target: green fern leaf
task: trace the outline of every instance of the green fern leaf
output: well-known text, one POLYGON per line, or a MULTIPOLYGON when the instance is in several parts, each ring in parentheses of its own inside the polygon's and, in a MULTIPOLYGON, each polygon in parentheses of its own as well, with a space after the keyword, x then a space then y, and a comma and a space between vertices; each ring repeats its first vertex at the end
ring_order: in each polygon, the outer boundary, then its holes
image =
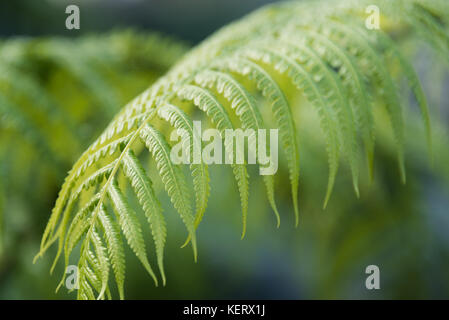
MULTIPOLYGON (((240 57, 236 57, 226 60, 224 63, 225 68, 233 72, 238 73, 244 76, 248 76, 251 80, 255 81, 258 88, 266 99, 270 101, 273 115, 279 128, 282 141, 282 145, 286 155, 290 176, 290 181, 292 189, 292 197, 294 206, 296 221, 296 225, 298 225, 299 210, 298 209, 298 200, 299 158, 298 145, 296 140, 296 130, 289 104, 278 85, 269 74, 269 73, 260 66, 250 60, 240 57)), ((269 200, 277 218, 278 226, 280 222, 279 217, 275 203, 274 196, 269 195, 269 200)), ((267 186, 268 192, 271 192, 271 183, 267 186)))
POLYGON ((147 257, 144 240, 143 239, 141 227, 135 212, 130 208, 124 196, 118 187, 117 182, 113 181, 109 186, 107 192, 117 216, 117 219, 121 229, 127 240, 129 245, 153 279, 157 286, 158 281, 151 267, 147 257))
POLYGON ((155 243, 158 265, 163 281, 164 286, 166 282, 166 279, 163 264, 163 254, 166 237, 166 226, 164 217, 162 213, 162 208, 153 190, 151 181, 146 174, 143 168, 132 151, 128 151, 123 160, 123 164, 124 172, 131 184, 143 209, 151 229, 153 238, 155 243))
POLYGON ((124 299, 124 290, 125 268, 124 247, 120 235, 120 230, 117 222, 112 219, 108 214, 103 205, 99 209, 97 216, 102 227, 105 236, 104 236, 108 250, 109 255, 109 259, 112 265, 119 293, 120 299, 124 299))
MULTIPOLYGON (((158 108, 158 116, 169 122, 174 128, 185 130, 188 134, 186 138, 190 140, 191 136, 192 142, 189 141, 189 147, 190 159, 192 163, 190 166, 193 180, 193 185, 195 192, 196 204, 195 227, 197 227, 201 221, 207 206, 207 203, 210 192, 209 177, 209 172, 206 165, 203 161, 200 153, 199 156, 199 164, 196 164, 194 150, 194 139, 202 133, 194 133, 193 124, 188 115, 177 107, 170 104, 166 104, 158 108)), ((201 146, 202 143, 200 139, 196 142, 201 146)))
POLYGON ((173 164, 170 158, 170 148, 161 133, 149 125, 147 124, 141 131, 140 136, 143 141, 152 154, 155 161, 166 190, 172 201, 173 205, 180 215, 185 224, 191 238, 195 262, 197 258, 197 249, 194 223, 194 219, 192 214, 191 203, 185 178, 179 167, 173 164))
MULTIPOLYGON (((227 112, 213 94, 206 89, 192 85, 185 85, 178 90, 178 96, 182 99, 191 101, 210 118, 212 122, 220 132, 222 139, 225 135, 225 130, 233 130, 234 127, 227 112)), ((247 216, 249 191, 249 178, 245 164, 238 164, 232 163, 231 165, 237 184, 240 197, 243 217, 247 216)), ((232 145, 226 144, 225 145, 226 154, 230 154, 232 149, 232 145)))

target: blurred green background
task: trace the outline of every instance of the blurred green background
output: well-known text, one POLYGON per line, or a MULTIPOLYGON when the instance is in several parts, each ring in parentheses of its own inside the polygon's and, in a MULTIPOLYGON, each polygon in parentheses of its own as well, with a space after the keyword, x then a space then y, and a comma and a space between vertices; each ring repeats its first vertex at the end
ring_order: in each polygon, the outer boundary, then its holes
MULTIPOLYGON (((429 101, 434 129, 434 163, 429 163, 423 129, 415 105, 407 112, 407 184, 401 185, 397 168, 395 146, 384 114, 378 113, 377 138, 374 181, 370 183, 367 176, 362 177, 360 200, 355 197, 348 168, 342 166, 327 210, 321 209, 327 182, 327 159, 316 116, 309 108, 298 109, 301 162, 300 193, 300 226, 295 229, 289 189, 280 183, 288 180, 285 168, 280 170, 277 188, 277 201, 281 216, 281 225, 278 229, 264 192, 262 179, 252 179, 247 233, 244 240, 240 240, 241 225, 240 204, 230 168, 216 166, 211 169, 212 194, 205 217, 198 230, 199 261, 195 264, 190 250, 180 248, 186 237, 181 221, 169 206, 167 197, 161 191, 168 228, 167 247, 165 255, 167 286, 157 288, 133 255, 128 251, 125 295, 131 299, 226 299, 401 298, 449 298, 449 98, 449 73, 440 59, 420 42, 408 41, 401 44, 419 74, 429 101), (380 266, 381 290, 367 290, 365 268, 372 264, 380 266)), ((31 261, 38 250, 42 233, 66 173, 77 158, 105 127, 119 109, 161 76, 191 47, 222 26, 270 1, 254 0, 199 0, 143 1, 135 0, 57 1, 2 1, 0 8, 0 299, 58 299, 75 298, 75 293, 68 294, 66 289, 54 292, 63 272, 61 263, 50 277, 48 272, 56 248, 35 264, 31 261), (65 30, 65 6, 77 3, 81 12, 81 30, 65 30)), ((251 177, 258 176, 254 167, 251 177)))

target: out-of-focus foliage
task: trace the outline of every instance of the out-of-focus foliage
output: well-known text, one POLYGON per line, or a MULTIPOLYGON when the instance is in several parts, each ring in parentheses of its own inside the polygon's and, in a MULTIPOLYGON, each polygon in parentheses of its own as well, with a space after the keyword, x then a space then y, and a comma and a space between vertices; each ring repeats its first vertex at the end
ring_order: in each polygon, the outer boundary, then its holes
POLYGON ((102 35, 92 35, 73 40, 64 38, 14 38, 0 42, 0 280, 23 262, 17 253, 29 248, 29 243, 35 241, 64 176, 72 163, 111 119, 120 106, 150 85, 184 54, 188 45, 157 33, 143 33, 129 30, 102 35))
MULTIPOLYGON (((298 189, 303 189, 303 224, 310 224, 310 214, 319 208, 322 183, 322 174, 328 161, 328 179, 324 203, 325 207, 337 180, 337 168, 342 167, 352 179, 339 184, 334 197, 344 201, 317 228, 309 227, 314 234, 316 254, 328 268, 321 268, 313 287, 317 296, 333 296, 333 282, 345 274, 348 261, 362 272, 363 259, 354 262, 351 256, 359 247, 377 255, 387 248, 400 255, 403 244, 394 232, 388 233, 390 227, 408 225, 399 231, 406 241, 416 232, 422 233, 412 200, 400 197, 406 187, 408 196, 418 194, 413 176, 405 188, 400 185, 406 181, 405 167, 415 163, 414 154, 421 156, 433 143, 438 149, 431 157, 437 172, 447 175, 446 134, 432 138, 426 99, 411 60, 401 46, 418 39, 425 41, 447 64, 449 48, 448 26, 449 8, 445 1, 308 1, 267 7, 222 29, 193 50, 165 76, 122 109, 101 135, 76 162, 65 181, 43 236, 39 258, 53 243, 58 242, 58 250, 52 270, 61 256, 69 264, 71 252, 77 248, 80 286, 78 298, 103 298, 109 294, 110 278, 114 277, 119 294, 122 299, 125 278, 124 237, 139 260, 157 283, 148 259, 139 215, 134 211, 143 211, 149 222, 156 249, 156 259, 164 284, 165 278, 162 263, 166 229, 162 203, 167 204, 167 195, 186 226, 196 259, 196 230, 206 209, 210 191, 209 170, 204 163, 190 166, 192 182, 188 182, 181 167, 173 164, 169 157, 171 145, 166 142, 171 129, 191 130, 191 121, 202 114, 216 129, 277 127, 280 131, 280 145, 285 155, 279 181, 290 181, 296 225, 298 222, 298 189), (368 189, 378 190, 379 201, 366 207, 367 214, 360 218, 352 216, 364 205, 347 199, 350 184, 357 195, 368 189), (382 29, 368 31, 365 27, 365 8, 374 3, 380 7, 382 29), (149 174, 137 156, 146 145, 151 154, 149 174), (395 153, 400 173, 395 175, 390 163, 395 153), (397 247, 385 246, 379 239, 390 237, 397 247), (412 106, 413 113, 405 118, 403 106, 412 106), (422 127, 416 126, 416 113, 421 113, 422 127), (320 281, 328 281, 324 290, 320 293, 320 281), (382 174, 390 185, 384 191, 382 174), (301 188, 298 183, 300 165, 302 169, 301 188), (374 171, 376 157, 381 167, 374 171), (414 98, 403 99, 402 91, 414 98), (362 162, 366 164, 366 170, 360 170, 362 162), (159 191, 164 188, 168 191, 165 196, 159 191), (365 228, 372 232, 365 237, 365 228)), ((244 235, 250 199, 248 169, 244 164, 232 167, 241 204, 244 235)), ((265 198, 275 213, 289 211, 285 195, 287 188, 275 189, 275 181, 271 175, 262 179, 266 189, 265 197, 258 193, 259 198, 265 198), (281 210, 277 209, 275 194, 282 195, 281 210)), ((436 133, 444 132, 445 126, 436 123, 436 133)), ((412 242, 407 249, 414 253, 418 248, 412 242)), ((300 255, 308 263, 307 257, 300 255)))

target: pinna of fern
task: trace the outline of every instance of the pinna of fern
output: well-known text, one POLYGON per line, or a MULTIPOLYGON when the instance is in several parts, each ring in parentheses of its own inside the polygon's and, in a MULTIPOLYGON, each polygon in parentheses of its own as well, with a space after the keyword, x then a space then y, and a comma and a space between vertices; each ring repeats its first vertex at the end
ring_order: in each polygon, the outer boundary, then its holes
MULTIPOLYGON (((291 2, 268 6, 220 30, 193 50, 152 86, 124 107, 95 142, 87 149, 75 164, 64 182, 44 233, 37 259, 56 241, 58 248, 52 271, 62 255, 67 267, 72 250, 80 243, 80 258, 78 264, 79 299, 91 299, 109 296, 109 274, 115 277, 120 299, 124 297, 125 266, 123 237, 157 284, 158 280, 147 257, 141 226, 125 192, 126 183, 130 185, 149 223, 155 245, 158 266, 164 285, 163 253, 166 236, 165 218, 152 186, 155 177, 150 177, 137 156, 144 146, 149 150, 171 202, 186 226, 188 239, 197 258, 195 231, 206 208, 210 192, 208 167, 203 163, 191 168, 193 191, 188 188, 188 181, 181 168, 169 160, 171 147, 165 135, 169 129, 190 129, 195 108, 220 131, 231 128, 266 128, 260 105, 267 106, 272 121, 278 128, 289 174, 296 225, 299 221, 298 188, 301 137, 297 133, 298 124, 293 114, 298 106, 291 100, 291 92, 285 89, 286 81, 290 82, 318 114, 321 129, 325 137, 329 171, 328 185, 324 197, 324 207, 328 203, 341 159, 350 168, 354 192, 359 195, 358 181, 360 173, 359 158, 364 156, 369 172, 372 177, 375 140, 373 108, 384 107, 388 114, 396 146, 400 178, 405 184, 404 133, 403 103, 391 62, 392 56, 418 102, 430 147, 431 134, 427 103, 415 71, 398 46, 397 33, 404 37, 416 36, 428 41, 443 57, 449 46, 448 27, 449 9, 446 1, 342 1, 291 2), (379 6, 385 26, 378 30, 366 30, 364 23, 366 6, 374 3, 379 6), (255 94, 263 97, 264 104, 256 103, 255 94)), ((242 209, 244 236, 248 209, 249 181, 247 165, 232 165, 242 209)), ((273 175, 264 178, 268 200, 277 216, 273 175)))

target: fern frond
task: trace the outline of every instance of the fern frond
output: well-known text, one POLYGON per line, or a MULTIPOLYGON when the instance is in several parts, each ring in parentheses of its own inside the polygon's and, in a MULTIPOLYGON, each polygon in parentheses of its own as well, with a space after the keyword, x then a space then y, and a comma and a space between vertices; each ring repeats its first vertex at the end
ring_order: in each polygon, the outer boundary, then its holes
MULTIPOLYGON (((280 130, 281 144, 285 153, 296 223, 298 224, 299 146, 302 120, 295 111, 300 108, 311 108, 316 112, 325 143, 328 162, 328 179, 324 202, 325 208, 330 198, 342 155, 351 173, 353 188, 358 197, 360 139, 363 144, 370 177, 372 177, 375 140, 375 110, 380 106, 386 108, 396 146, 401 179, 405 182, 405 121, 391 58, 396 59, 419 105, 430 145, 430 125, 427 102, 412 64, 401 52, 397 37, 407 39, 418 33, 438 51, 447 53, 448 37, 446 33, 449 13, 443 1, 433 3, 426 0, 322 1, 270 5, 221 30, 192 50, 163 77, 124 107, 99 137, 76 162, 63 185, 42 239, 40 256, 57 240, 59 247, 57 257, 64 251, 66 264, 70 253, 78 242, 82 241, 80 264, 80 298, 102 298, 108 294, 107 275, 111 264, 119 287, 119 296, 123 298, 124 265, 119 239, 119 226, 134 252, 151 275, 157 281, 147 258, 141 228, 134 210, 128 206, 124 185, 129 182, 149 223, 155 244, 158 266, 164 283, 163 257, 166 229, 162 208, 152 186, 153 177, 148 176, 138 157, 142 144, 148 149, 167 194, 186 226, 196 261, 197 249, 195 233, 206 209, 210 191, 208 167, 202 162, 190 165, 195 205, 195 215, 186 177, 180 165, 174 164, 170 156, 171 148, 165 136, 169 129, 184 130, 194 138, 192 112, 197 109, 223 136, 227 129, 267 129, 265 122, 274 124, 280 130), (400 19, 389 21, 384 30, 363 31, 365 6, 378 3, 384 16, 391 17, 397 13, 400 19), (108 202, 113 207, 118 219, 108 218, 108 202), (262 114, 257 98, 271 110, 262 114), (120 172, 125 179, 123 186, 116 183, 120 172), (86 195, 87 201, 80 201, 82 195, 86 195), (71 211, 80 207, 76 214, 71 211)), ((246 164, 230 164, 237 184, 242 210, 243 237, 245 233, 248 213, 249 179, 246 164)), ((280 224, 275 199, 274 176, 265 176, 264 180, 268 200, 280 224)), ((235 151, 229 141, 224 147, 228 158, 235 151)), ((197 156, 190 142, 189 157, 197 156)), ((98 88, 99 98, 105 88, 98 88)), ((189 142, 184 136, 182 143, 189 142)))

